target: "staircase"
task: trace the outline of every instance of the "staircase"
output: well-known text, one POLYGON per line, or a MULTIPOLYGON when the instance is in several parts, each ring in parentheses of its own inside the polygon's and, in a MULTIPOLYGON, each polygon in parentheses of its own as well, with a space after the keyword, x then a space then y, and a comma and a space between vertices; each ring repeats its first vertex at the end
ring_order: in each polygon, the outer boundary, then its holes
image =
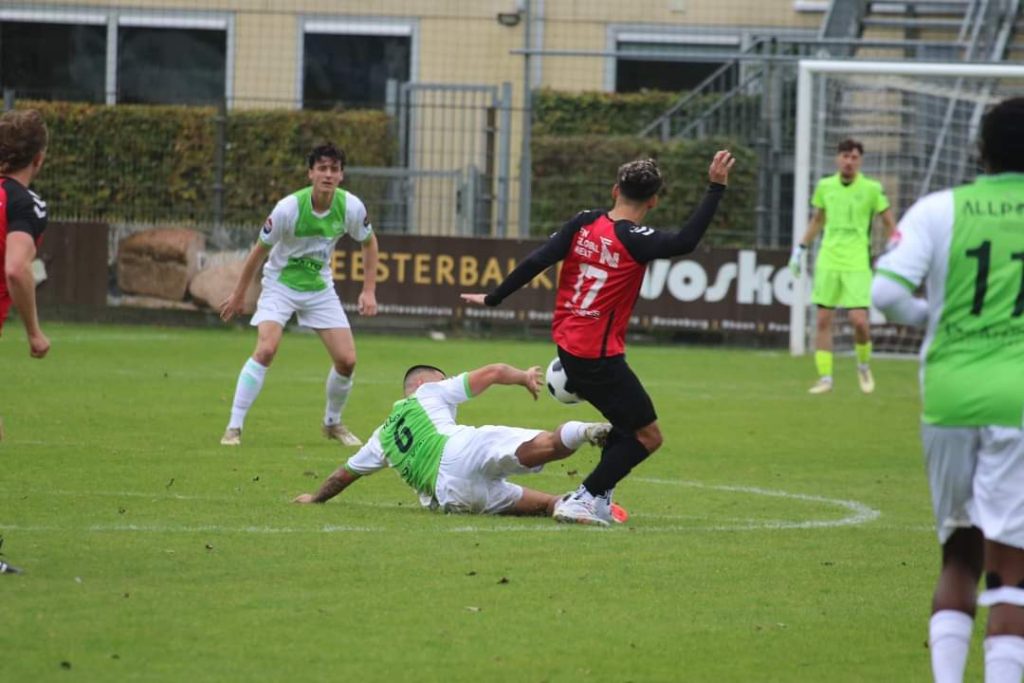
MULTIPOLYGON (((763 36, 754 40, 744 54, 723 66, 638 133, 664 140, 715 135, 729 136, 757 150, 759 158, 758 242, 775 245, 787 243, 790 210, 783 188, 793 165, 791 115, 795 89, 795 62, 802 57, 907 61, 1024 61, 1024 18, 1021 11, 1022 0, 832 0, 816 40, 804 41, 763 36)), ((954 126, 978 126, 983 109, 984 92, 975 89, 970 102, 939 96, 931 106, 939 106, 941 124, 928 140, 920 140, 919 149, 898 151, 922 157, 918 164, 928 169, 918 187, 906 189, 907 196, 928 190, 935 177, 935 169, 959 162, 961 177, 967 171, 962 148, 952 148, 950 140, 965 138, 962 130, 952 135, 954 126)), ((843 94, 843 131, 864 141, 869 150, 905 145, 907 127, 920 113, 895 97, 880 107, 877 96, 862 96, 855 90, 843 94)), ((864 91, 878 90, 865 78, 864 91)), ((965 86, 958 82, 953 91, 965 86)))

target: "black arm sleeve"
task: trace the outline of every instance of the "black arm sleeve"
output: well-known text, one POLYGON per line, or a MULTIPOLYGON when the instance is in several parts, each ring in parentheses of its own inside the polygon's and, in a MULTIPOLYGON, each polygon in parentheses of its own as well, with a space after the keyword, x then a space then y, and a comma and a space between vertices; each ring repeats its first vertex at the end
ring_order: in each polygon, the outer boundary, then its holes
POLYGON ((581 227, 593 221, 601 212, 582 212, 568 222, 545 243, 530 254, 485 298, 485 305, 490 306, 497 306, 507 297, 528 283, 547 268, 562 260, 568 253, 576 233, 581 227))
POLYGON ((697 246, 708 228, 714 216, 726 186, 711 182, 702 200, 688 220, 679 231, 673 233, 653 230, 638 226, 616 231, 618 236, 634 259, 642 264, 659 258, 667 258, 692 252, 697 246))
POLYGON ((45 204, 40 201, 40 205, 35 204, 31 195, 23 190, 19 192, 10 192, 7 210, 8 232, 27 232, 35 241, 42 235, 46 227, 46 219, 45 204))

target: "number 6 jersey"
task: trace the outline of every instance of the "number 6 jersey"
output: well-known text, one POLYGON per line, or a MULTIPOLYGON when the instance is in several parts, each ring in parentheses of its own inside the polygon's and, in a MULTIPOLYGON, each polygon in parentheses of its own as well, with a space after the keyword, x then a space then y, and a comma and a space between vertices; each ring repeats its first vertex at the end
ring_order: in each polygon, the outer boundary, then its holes
POLYGON ((996 425, 1024 428, 1024 174, 1009 173, 979 177, 974 183, 928 195, 913 205, 903 217, 889 250, 878 263, 878 273, 914 290, 925 284, 929 311, 927 332, 921 351, 921 380, 925 423, 949 426, 975 426, 996 425))
POLYGON ((456 451, 461 445, 460 441, 472 436, 473 428, 456 423, 456 406, 472 397, 468 381, 468 372, 458 376, 421 385, 411 396, 395 402, 389 415, 364 446, 346 462, 345 468, 354 474, 362 476, 390 466, 396 469, 403 480, 422 494, 434 495, 441 459, 450 441, 456 451))

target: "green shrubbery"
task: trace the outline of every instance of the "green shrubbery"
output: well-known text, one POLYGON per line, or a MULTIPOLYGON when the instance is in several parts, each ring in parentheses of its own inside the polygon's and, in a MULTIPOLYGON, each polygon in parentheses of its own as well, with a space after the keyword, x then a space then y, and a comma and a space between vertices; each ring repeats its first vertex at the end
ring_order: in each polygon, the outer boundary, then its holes
MULTIPOLYGON (((51 137, 47 165, 37 182, 37 189, 53 207, 53 215, 64 218, 151 222, 155 221, 211 223, 215 216, 217 110, 205 107, 119 105, 115 107, 65 102, 22 102, 18 106, 39 108, 47 121, 51 137)), ((223 220, 228 223, 258 223, 281 196, 306 184, 305 155, 318 141, 331 140, 347 151, 349 165, 382 166, 391 163, 394 143, 387 115, 377 111, 243 111, 230 111, 225 129, 223 220)))

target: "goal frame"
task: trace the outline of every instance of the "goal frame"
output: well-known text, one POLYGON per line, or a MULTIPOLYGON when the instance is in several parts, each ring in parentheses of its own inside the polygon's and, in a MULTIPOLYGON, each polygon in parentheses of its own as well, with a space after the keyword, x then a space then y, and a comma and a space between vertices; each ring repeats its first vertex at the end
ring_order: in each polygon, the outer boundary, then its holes
MULTIPOLYGON (((866 61, 805 59, 798 62, 793 205, 793 241, 798 240, 806 231, 809 220, 809 207, 812 135, 816 134, 812 127, 812 114, 814 76, 818 74, 922 76, 935 76, 1024 79, 1024 65, 948 62, 920 62, 866 61)), ((790 353, 796 357, 807 353, 807 309, 810 302, 810 283, 805 262, 798 277, 794 279, 794 288, 790 312, 790 353)), ((806 260, 806 253, 800 257, 806 260)))

